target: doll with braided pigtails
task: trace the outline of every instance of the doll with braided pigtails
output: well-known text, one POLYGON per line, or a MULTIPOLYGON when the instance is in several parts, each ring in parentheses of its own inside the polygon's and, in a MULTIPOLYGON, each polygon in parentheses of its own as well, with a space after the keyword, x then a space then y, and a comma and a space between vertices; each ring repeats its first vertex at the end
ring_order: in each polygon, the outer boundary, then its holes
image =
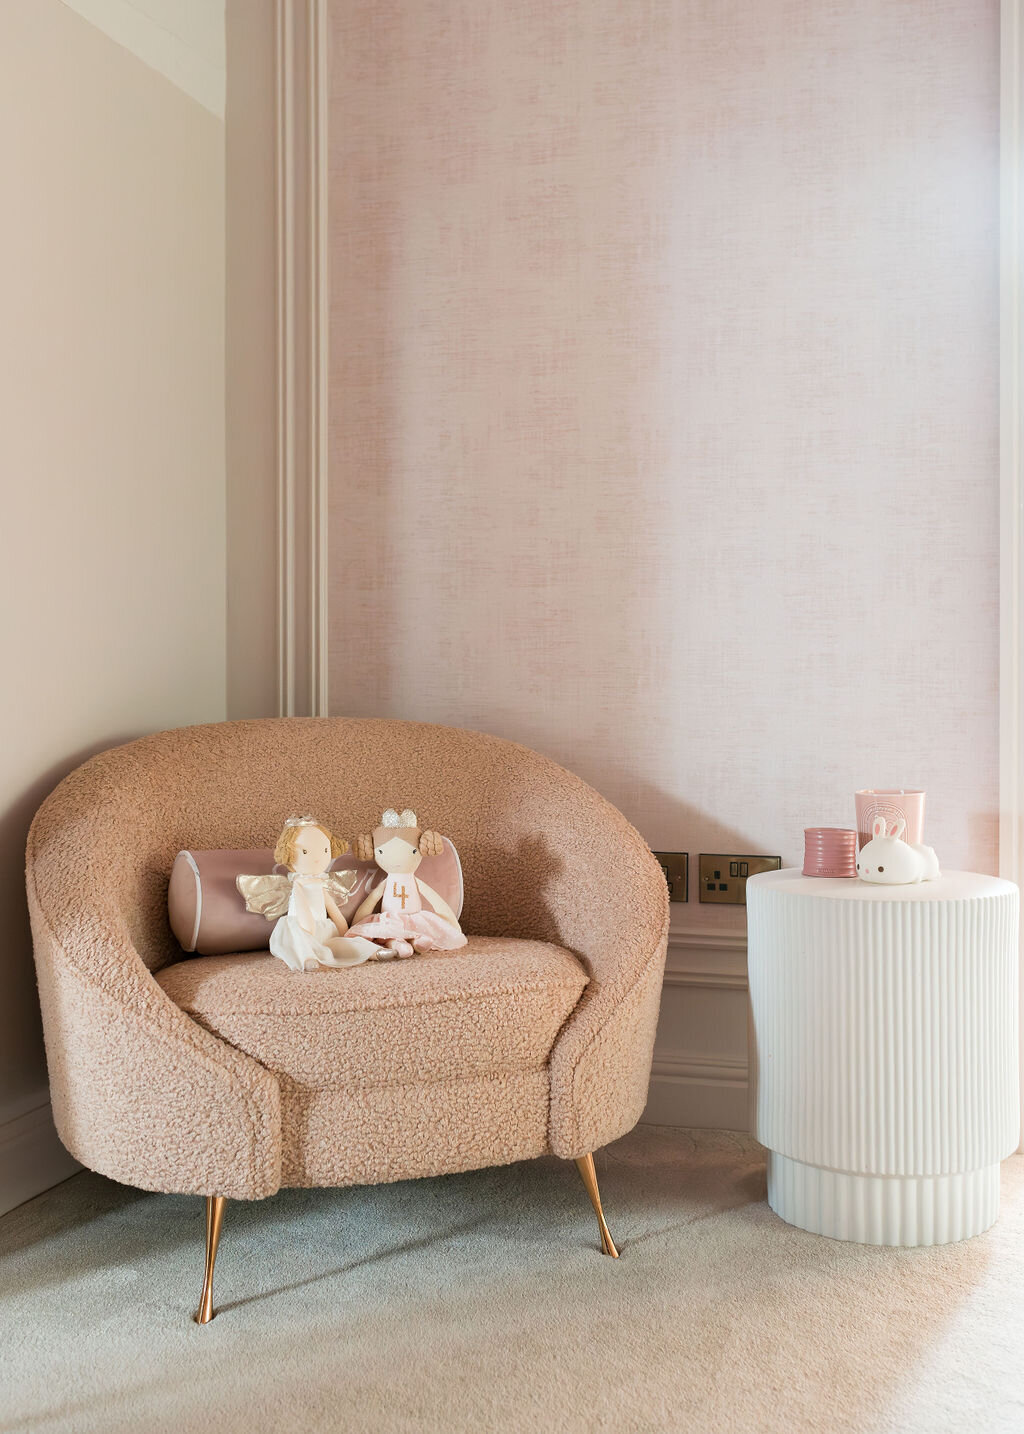
POLYGON ((387 809, 372 834, 356 838, 355 855, 362 860, 375 859, 385 878, 372 888, 356 912, 348 933, 351 938, 367 938, 381 944, 381 958, 408 957, 423 951, 455 951, 468 943, 448 902, 414 874, 425 855, 440 855, 444 845, 438 833, 420 829, 415 811, 387 809))

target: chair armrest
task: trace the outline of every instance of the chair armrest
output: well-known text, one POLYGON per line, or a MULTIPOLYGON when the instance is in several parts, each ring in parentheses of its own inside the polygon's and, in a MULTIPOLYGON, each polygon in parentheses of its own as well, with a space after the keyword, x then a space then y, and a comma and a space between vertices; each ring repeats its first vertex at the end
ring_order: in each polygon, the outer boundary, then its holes
POLYGON ((668 893, 662 870, 640 835, 619 813, 603 802, 599 820, 592 820, 584 842, 575 841, 575 854, 568 858, 549 899, 558 914, 560 941, 578 953, 592 979, 557 1039, 550 1058, 551 1101, 549 1137, 553 1153, 575 1159, 623 1135, 637 1123, 646 1104, 662 986, 669 921, 668 893))
POLYGON ((124 1183, 152 1190, 257 1199, 279 1188, 281 1164, 280 1090, 276 1078, 257 1062, 199 1026, 165 995, 135 949, 122 916, 117 911, 71 910, 71 902, 54 898, 54 861, 41 882, 33 831, 29 838, 27 885, 55 1122, 64 1145, 83 1165, 124 1183))
POLYGON ((654 1044, 659 1012, 667 942, 667 930, 646 950, 637 949, 627 954, 640 967, 633 985, 612 1008, 585 995, 557 1039, 550 1060, 551 1100, 548 1135, 553 1153, 572 1160, 605 1146, 628 1132, 639 1120, 647 1103, 654 1044))

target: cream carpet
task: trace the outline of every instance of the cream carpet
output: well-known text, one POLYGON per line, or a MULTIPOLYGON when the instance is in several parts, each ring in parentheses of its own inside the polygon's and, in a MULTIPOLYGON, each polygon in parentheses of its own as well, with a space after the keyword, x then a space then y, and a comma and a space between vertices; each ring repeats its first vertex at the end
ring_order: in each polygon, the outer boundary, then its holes
POLYGON ((191 1322, 201 1280, 201 1201, 184 1197, 148 1195, 84 1173, 10 1213, 0 1223, 0 1430, 116 1434, 291 1431, 650 1431, 914 1434, 1019 1434, 1024 1428, 1024 1157, 1004 1165, 1003 1215, 994 1231, 961 1245, 898 1252, 829 1241, 787 1227, 766 1207, 762 1151, 746 1136, 645 1127, 598 1156, 608 1221, 623 1253, 618 1263, 600 1255, 589 1203, 573 1166, 554 1159, 434 1180, 337 1191, 289 1191, 255 1205, 229 1203, 217 1274, 217 1319, 204 1329, 191 1322))

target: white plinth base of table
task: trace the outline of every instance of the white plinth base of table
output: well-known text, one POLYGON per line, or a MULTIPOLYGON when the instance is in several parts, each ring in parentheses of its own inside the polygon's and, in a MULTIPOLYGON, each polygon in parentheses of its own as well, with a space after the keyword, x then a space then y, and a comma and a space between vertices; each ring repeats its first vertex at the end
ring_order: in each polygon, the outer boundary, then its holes
POLYGON ((926 1246, 955 1242, 982 1233, 994 1224, 999 1214, 1000 1170, 999 1162, 972 1172, 940 1176, 883 1176, 848 1174, 814 1166, 768 1152, 768 1204, 784 1220, 800 1228, 836 1239, 886 1246, 926 1246))

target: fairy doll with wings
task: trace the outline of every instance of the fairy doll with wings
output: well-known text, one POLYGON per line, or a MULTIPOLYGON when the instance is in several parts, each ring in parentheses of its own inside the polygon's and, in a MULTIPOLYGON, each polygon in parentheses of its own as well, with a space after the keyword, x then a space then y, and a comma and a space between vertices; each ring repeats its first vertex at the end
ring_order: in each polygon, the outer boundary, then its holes
POLYGON ((294 971, 307 971, 323 966, 340 967, 360 964, 379 955, 379 948, 368 938, 346 935, 348 923, 340 910, 356 885, 357 876, 354 871, 330 872, 331 860, 348 851, 348 844, 335 837, 321 822, 311 817, 290 817, 285 823, 274 850, 275 862, 288 868, 288 874, 238 876, 235 881, 249 911, 259 913, 275 923, 269 941, 270 952, 294 971))

